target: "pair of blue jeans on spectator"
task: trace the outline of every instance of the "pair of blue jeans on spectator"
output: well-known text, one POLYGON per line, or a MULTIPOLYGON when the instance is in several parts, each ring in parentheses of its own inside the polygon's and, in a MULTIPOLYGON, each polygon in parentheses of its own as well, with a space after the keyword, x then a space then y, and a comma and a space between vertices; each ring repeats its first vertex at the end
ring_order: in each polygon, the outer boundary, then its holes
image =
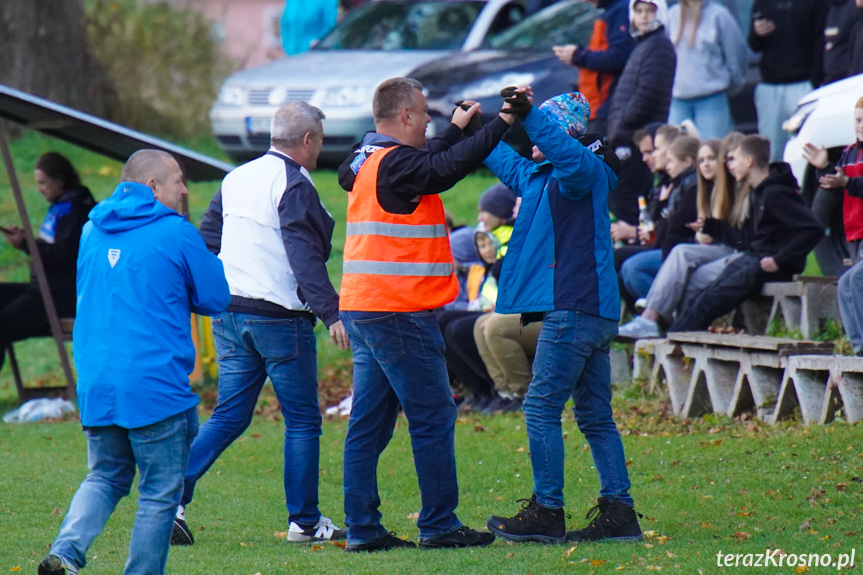
POLYGON ((646 298, 663 262, 661 249, 654 249, 640 252, 631 256, 623 262, 620 271, 621 280, 625 288, 635 299, 646 298))
POLYGON ((629 494, 630 485, 622 442, 613 418, 611 395, 609 344, 617 334, 618 322, 571 310, 558 310, 545 313, 533 365, 533 377, 523 403, 534 481, 534 493, 539 504, 549 508, 562 508, 564 504, 564 443, 562 435, 561 415, 569 398, 573 398, 576 423, 588 442, 599 477, 601 496, 632 506, 634 502, 629 494))
POLYGON ((192 441, 198 429, 197 408, 192 408, 160 421, 137 429, 128 429, 115 426, 86 428, 89 473, 74 496, 50 553, 60 557, 73 573, 85 566, 87 550, 104 527, 120 499, 129 494, 134 479, 136 464, 140 472, 138 508, 124 571, 125 575, 151 575, 164 573, 172 533, 173 521, 183 488, 183 480, 192 441))
POLYGON ((725 91, 695 99, 685 99, 673 98, 670 107, 668 124, 680 125, 685 120, 689 119, 694 123, 702 141, 714 138, 722 139, 733 129, 733 125, 728 97, 725 91))
POLYGON ((318 401, 316 342, 311 321, 302 317, 278 319, 249 314, 225 312, 212 321, 219 366, 218 401, 212 416, 202 426, 192 447, 182 501, 184 506, 192 500, 196 483, 222 453, 250 424, 259 394, 269 375, 285 421, 284 460, 284 486, 289 520, 304 526, 316 525, 320 518, 318 503, 319 441, 322 421, 318 401))
POLYGON ((458 489, 454 448, 454 431, 456 408, 451 395, 444 357, 444 344, 435 315, 429 311, 407 313, 342 311, 340 316, 350 337, 354 363, 353 400, 344 453, 344 486, 346 523, 348 527, 347 543, 353 545, 375 541, 386 535, 388 531, 382 526, 377 477, 378 460, 392 436, 400 404, 407 419, 421 495, 422 507, 417 523, 422 539, 454 532, 461 524, 454 511, 458 503, 458 489))

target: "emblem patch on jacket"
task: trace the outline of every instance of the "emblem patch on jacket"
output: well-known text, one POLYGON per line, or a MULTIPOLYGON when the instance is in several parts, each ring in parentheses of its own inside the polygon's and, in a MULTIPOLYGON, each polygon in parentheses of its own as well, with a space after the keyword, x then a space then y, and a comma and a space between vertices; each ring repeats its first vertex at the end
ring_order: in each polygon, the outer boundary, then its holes
POLYGON ((117 249, 108 249, 108 259, 110 264, 112 268, 114 268, 119 259, 121 254, 121 250, 117 249))

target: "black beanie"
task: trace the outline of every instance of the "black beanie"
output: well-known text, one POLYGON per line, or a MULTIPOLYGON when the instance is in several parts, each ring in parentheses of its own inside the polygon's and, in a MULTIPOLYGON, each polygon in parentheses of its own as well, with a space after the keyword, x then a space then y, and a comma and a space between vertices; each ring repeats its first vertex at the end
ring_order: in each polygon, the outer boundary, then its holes
POLYGON ((497 217, 507 221, 511 220, 516 200, 516 193, 502 183, 498 183, 486 190, 481 196, 479 200, 479 208, 483 211, 487 212, 497 217))

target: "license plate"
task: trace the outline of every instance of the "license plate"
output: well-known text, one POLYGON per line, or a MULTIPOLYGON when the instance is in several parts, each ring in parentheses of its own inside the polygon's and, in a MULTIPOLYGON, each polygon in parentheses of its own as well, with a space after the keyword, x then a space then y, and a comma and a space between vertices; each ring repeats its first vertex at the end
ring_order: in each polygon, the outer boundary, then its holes
POLYGON ((250 134, 266 134, 270 132, 272 118, 268 117, 247 117, 246 122, 247 132, 250 134))

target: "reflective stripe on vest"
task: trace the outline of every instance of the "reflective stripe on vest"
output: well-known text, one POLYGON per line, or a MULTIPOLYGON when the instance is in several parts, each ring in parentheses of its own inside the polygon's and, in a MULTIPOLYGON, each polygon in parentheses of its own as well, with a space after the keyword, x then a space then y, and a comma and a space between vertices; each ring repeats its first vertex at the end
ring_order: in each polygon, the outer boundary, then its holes
POLYGON ((383 311, 410 312, 436 308, 453 301, 458 293, 458 282, 455 276, 442 202, 437 195, 421 195, 413 214, 392 214, 385 211, 377 201, 377 178, 381 160, 396 147, 378 149, 368 157, 359 170, 352 191, 348 194, 347 231, 343 261, 343 274, 340 295, 340 309, 347 311, 383 311))

